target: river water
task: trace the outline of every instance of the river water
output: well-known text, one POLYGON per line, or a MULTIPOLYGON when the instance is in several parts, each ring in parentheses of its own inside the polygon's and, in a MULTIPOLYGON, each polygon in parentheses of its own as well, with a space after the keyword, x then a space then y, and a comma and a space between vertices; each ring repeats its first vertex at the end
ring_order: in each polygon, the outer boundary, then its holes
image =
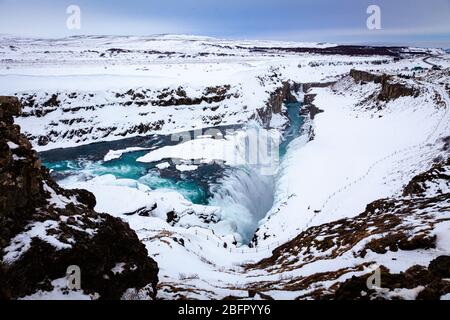
MULTIPOLYGON (((80 181, 90 180, 95 177, 110 174, 119 179, 133 179, 149 187, 153 190, 169 190, 176 191, 195 204, 212 205, 220 207, 222 211, 222 219, 227 220, 235 225, 237 231, 242 237, 244 242, 250 241, 260 221, 272 207, 274 199, 276 180, 277 175, 262 175, 256 170, 250 166, 242 166, 232 167, 222 164, 201 164, 195 171, 177 171, 174 166, 163 169, 157 167, 166 160, 150 163, 143 163, 135 160, 153 150, 169 145, 174 145, 178 143, 165 135, 149 135, 151 136, 128 138, 117 141, 96 143, 79 147, 51 150, 40 154, 45 166, 50 169, 53 177, 58 181, 69 179, 80 181), (122 150, 130 147, 138 147, 147 149, 123 154, 120 158, 109 161, 104 161, 105 155, 111 150, 122 150)), ((303 120, 300 114, 300 103, 292 103, 286 105, 290 123, 283 133, 283 139, 279 146, 279 157, 282 162, 290 143, 299 136, 303 120)), ((234 126, 215 128, 223 132, 230 129, 236 130, 241 128, 234 126)))

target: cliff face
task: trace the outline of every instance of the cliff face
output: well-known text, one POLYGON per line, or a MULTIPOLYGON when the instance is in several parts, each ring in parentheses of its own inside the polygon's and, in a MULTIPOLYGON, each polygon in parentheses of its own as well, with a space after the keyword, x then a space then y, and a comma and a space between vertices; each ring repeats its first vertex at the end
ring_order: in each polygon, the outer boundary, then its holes
MULTIPOLYGON (((75 91, 69 90, 36 90, 14 93, 19 99, 23 108, 22 112, 18 121, 26 125, 23 132, 33 145, 46 148, 56 144, 55 148, 61 147, 60 143, 69 144, 85 143, 102 141, 107 137, 125 138, 131 136, 148 134, 160 131, 168 131, 177 130, 184 125, 183 129, 191 126, 191 121, 184 119, 198 120, 208 126, 216 126, 226 120, 229 105, 235 106, 236 110, 240 110, 239 106, 244 106, 243 93, 240 86, 223 85, 198 87, 176 86, 154 89, 139 87, 88 91, 84 90, 75 91), (91 116, 87 117, 83 116, 87 111, 91 116), (118 117, 110 117, 113 113, 118 117), (34 123, 33 127, 27 124, 34 123)), ((252 114, 248 110, 249 114, 246 119, 252 114)))
POLYGON ((352 69, 350 72, 350 76, 357 82, 373 82, 381 85, 381 91, 378 97, 379 100, 384 101, 389 101, 394 100, 401 97, 408 96, 412 96, 416 97, 419 93, 417 90, 402 83, 393 81, 392 77, 385 75, 380 75, 372 74, 368 72, 352 69))
POLYGON ((16 98, 0 97, 0 285, 0 299, 15 299, 41 291, 53 291, 52 281, 66 277, 67 268, 73 264, 81 268, 81 289, 88 294, 98 293, 102 299, 119 299, 127 289, 147 286, 150 296, 155 296, 156 290, 158 268, 156 262, 149 258, 147 250, 127 224, 121 220, 108 215, 95 212, 95 196, 84 190, 65 190, 54 182, 46 169, 42 167, 38 156, 27 139, 20 132, 20 127, 14 124, 13 116, 20 114, 21 105, 16 98))
POLYGON ((32 150, 29 141, 21 135, 19 126, 14 125, 13 115, 20 113, 20 104, 16 99, 10 98, 2 98, 0 101, 0 132, 1 136, 0 145, 0 246, 3 248, 12 235, 18 232, 26 223, 31 218, 33 211, 31 209, 45 204, 45 200, 42 196, 44 192, 42 183, 43 177, 41 169, 41 164, 36 153, 32 150))
POLYGON ((294 96, 293 92, 298 92, 300 89, 300 84, 295 83, 283 82, 282 86, 275 90, 270 96, 264 108, 257 109, 257 115, 262 121, 264 125, 268 126, 272 118, 272 114, 278 114, 282 113, 283 103, 293 103, 298 102, 296 97, 294 96))

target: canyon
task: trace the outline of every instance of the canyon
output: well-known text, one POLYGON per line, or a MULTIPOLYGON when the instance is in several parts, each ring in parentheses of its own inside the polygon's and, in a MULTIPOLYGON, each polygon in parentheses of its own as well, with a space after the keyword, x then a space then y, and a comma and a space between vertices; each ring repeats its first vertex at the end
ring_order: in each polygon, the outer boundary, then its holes
POLYGON ((39 41, 17 38, 0 37, 0 88, 1 100, 1 162, 2 254, 2 295, 8 298, 165 299, 430 299, 449 298, 449 218, 450 57, 443 50, 402 47, 377 47, 267 41, 239 41, 197 37, 164 35, 151 37, 78 37, 39 41), (268 174, 248 161, 248 143, 257 131, 257 145, 276 146, 276 158, 266 149, 257 150, 258 159, 268 160, 275 169, 268 174), (63 286, 66 267, 72 263, 90 271, 79 291, 69 291, 63 286), (366 282, 376 269, 381 273, 381 288, 367 288, 366 282), (16 273, 29 275, 16 284, 16 273), (92 255, 106 251, 101 262, 92 255), (429 61, 441 66, 437 71, 429 61))

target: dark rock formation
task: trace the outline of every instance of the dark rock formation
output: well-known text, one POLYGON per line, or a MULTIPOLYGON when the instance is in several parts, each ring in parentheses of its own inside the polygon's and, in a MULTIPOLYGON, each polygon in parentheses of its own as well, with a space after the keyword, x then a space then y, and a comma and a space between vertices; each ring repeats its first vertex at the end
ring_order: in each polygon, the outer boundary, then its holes
MULTIPOLYGON (((419 300, 439 300, 442 295, 450 292, 450 282, 445 280, 450 274, 450 256, 441 256, 430 262, 429 267, 425 267, 417 265, 410 268, 404 272, 397 274, 390 273, 389 270, 383 267, 380 268, 380 286, 386 290, 393 291, 398 288, 411 289, 422 287, 416 298, 419 300)), ((354 276, 343 283, 339 287, 332 298, 338 300, 359 300, 382 299, 389 298, 373 289, 368 289, 367 282, 369 275, 364 276, 358 277, 354 276)))
MULTIPOLYGON (((95 99, 97 92, 63 92, 47 93, 43 96, 33 93, 15 93, 24 108, 20 118, 34 117, 41 118, 59 110, 66 116, 50 121, 48 130, 41 135, 34 135, 30 134, 26 137, 32 142, 41 146, 45 146, 60 139, 77 143, 90 139, 99 140, 109 136, 123 137, 136 134, 143 135, 147 133, 161 130, 168 123, 174 123, 173 118, 161 119, 150 121, 146 116, 150 113, 156 113, 155 107, 180 106, 197 106, 204 110, 209 109, 216 112, 220 107, 219 103, 239 97, 240 93, 229 85, 207 86, 200 93, 190 97, 183 87, 156 90, 145 88, 132 89, 110 92, 113 98, 104 100, 100 103, 101 99, 95 99), (118 106, 125 108, 132 106, 138 106, 143 110, 139 114, 141 120, 130 124, 124 127, 111 125, 105 126, 92 125, 92 119, 76 116, 84 111, 95 111, 118 106)), ((207 115, 202 119, 208 124, 217 125, 221 123, 223 114, 218 112, 213 115, 207 115)))
POLYGON ((133 212, 129 213, 125 213, 125 215, 130 216, 134 215, 138 215, 144 217, 149 217, 151 216, 153 211, 157 209, 158 206, 157 203, 152 204, 154 205, 144 207, 137 210, 133 212))
POLYGON ((20 132, 19 126, 15 125, 12 117, 20 113, 20 103, 16 98, 0 97, 0 258, 0 299, 13 299, 32 294, 39 290, 46 291, 52 290, 52 280, 65 277, 67 268, 73 264, 81 268, 81 288, 86 293, 98 293, 102 299, 119 299, 127 288, 141 288, 150 284, 151 295, 156 295, 158 265, 149 257, 145 247, 126 223, 121 220, 108 215, 95 212, 95 196, 84 190, 65 190, 54 182, 45 168, 41 167, 41 162, 29 142, 20 132), (119 264, 123 272, 111 271, 119 264))
POLYGON ((163 106, 191 105, 198 105, 204 102, 208 103, 208 104, 221 102, 225 100, 234 97, 238 97, 228 92, 232 87, 229 85, 222 86, 210 87, 206 87, 201 97, 194 98, 188 97, 186 91, 181 87, 177 88, 176 90, 172 89, 165 89, 157 96, 158 100, 150 102, 152 105, 163 106))
POLYGON ((300 84, 285 82, 283 82, 282 86, 274 91, 270 96, 267 102, 265 107, 257 109, 257 115, 264 125, 268 126, 272 118, 272 114, 280 114, 282 111, 283 103, 293 103, 298 102, 296 98, 293 94, 293 92, 298 92, 300 89, 300 84))
MULTIPOLYGON (((397 58, 401 57, 402 54, 409 50, 408 54, 414 54, 425 55, 426 53, 418 51, 414 51, 406 47, 395 47, 373 46, 338 45, 340 46, 333 46, 324 48, 298 47, 255 47, 248 49, 252 52, 279 53, 287 52, 290 53, 306 53, 328 55, 339 55, 362 56, 391 56, 397 58)), ((249 48, 237 46, 240 49, 247 49, 249 48)))
POLYGON ((302 127, 302 134, 306 134, 309 138, 309 141, 312 141, 314 139, 315 135, 313 127, 311 123, 315 118, 319 114, 325 112, 316 106, 314 102, 316 95, 309 92, 313 88, 324 88, 329 87, 335 84, 337 82, 325 82, 321 83, 319 82, 317 83, 309 83, 303 84, 304 99, 303 104, 301 110, 301 114, 305 120, 304 119, 305 123, 302 127))
POLYGON ((426 191, 429 181, 436 180, 441 180, 443 185, 445 184, 450 185, 450 177, 445 169, 446 166, 450 168, 450 159, 449 157, 445 163, 444 161, 445 167, 442 162, 437 163, 433 165, 431 169, 413 178, 404 189, 403 193, 405 197, 406 196, 410 196, 421 195, 426 191))
POLYGON ((331 81, 333 82, 319 82, 307 83, 303 84, 303 91, 304 93, 308 93, 310 89, 315 88, 323 88, 330 87, 336 83, 336 81, 331 81))
POLYGON ((402 83, 397 80, 394 80, 392 76, 386 75, 378 75, 369 73, 369 72, 352 69, 350 72, 350 76, 357 82, 363 83, 366 82, 373 82, 381 85, 381 91, 378 96, 378 99, 382 101, 389 101, 394 100, 401 97, 408 96, 417 97, 420 92, 416 89, 408 86, 402 83))
POLYGON ((315 116, 320 113, 325 112, 324 111, 316 107, 314 103, 314 100, 316 96, 315 94, 305 94, 302 109, 302 115, 307 116, 312 120, 314 120, 315 116))

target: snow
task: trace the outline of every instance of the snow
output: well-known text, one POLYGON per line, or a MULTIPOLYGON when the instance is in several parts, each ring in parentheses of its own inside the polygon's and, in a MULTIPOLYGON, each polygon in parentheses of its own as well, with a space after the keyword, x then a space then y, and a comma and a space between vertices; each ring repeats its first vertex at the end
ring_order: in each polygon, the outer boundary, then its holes
POLYGON ((21 157, 14 154, 13 155, 13 160, 16 161, 21 161, 27 159, 25 157, 21 157))
POLYGON ((286 117, 280 114, 274 114, 270 122, 270 127, 277 129, 283 129, 287 124, 288 126, 289 121, 286 117))
POLYGON ((13 150, 13 149, 17 149, 19 147, 16 143, 9 141, 8 140, 7 144, 9 148, 13 150))
MULTIPOLYGON (((78 188, 85 189, 92 192, 96 196, 97 203, 95 210, 99 212, 105 212, 117 217, 127 220, 133 228, 137 230, 146 227, 155 228, 156 225, 168 227, 167 218, 167 213, 174 211, 178 214, 180 219, 178 225, 187 228, 195 226, 206 226, 206 224, 199 218, 203 216, 208 217, 218 214, 219 208, 212 206, 208 206, 196 205, 187 200, 178 192, 171 190, 159 189, 154 191, 135 180, 127 179, 118 179, 112 175, 103 175, 87 181, 81 181, 74 183, 70 180, 67 185, 62 182, 62 185, 67 188, 78 188), (135 212, 140 209, 147 209, 151 211, 151 218, 136 215, 130 216, 125 215, 135 212), (149 220, 153 221, 152 217, 158 220, 154 227, 149 220)), ((229 234, 234 232, 231 225, 224 229, 225 234, 229 234)))
POLYGON ((122 263, 117 263, 111 270, 116 276, 116 274, 120 274, 125 270, 124 266, 125 268, 126 263, 120 262, 122 263))
MULTIPOLYGON (((64 112, 59 108, 40 117, 19 117, 16 121, 32 139, 33 146, 39 151, 69 147, 101 141, 110 141, 140 135, 139 131, 129 130, 140 124, 148 125, 164 121, 160 128, 149 131, 145 134, 157 133, 169 134, 219 125, 231 125, 245 123, 255 115, 256 110, 264 106, 271 92, 282 86, 282 81, 289 80, 305 83, 334 80, 355 67, 362 69, 402 70, 414 63, 427 65, 420 60, 404 60, 393 63, 391 58, 379 56, 369 57, 327 56, 304 54, 254 52, 246 48, 259 47, 329 47, 333 44, 310 44, 263 41, 231 40, 200 38, 187 40, 180 36, 168 37, 81 37, 53 40, 40 40, 0 37, 2 60, 0 64, 0 94, 8 95, 15 94, 25 99, 31 95, 36 95, 35 101, 42 105, 55 93, 65 109, 76 109, 72 112, 64 112), (131 101, 129 96, 120 97, 131 89, 139 93, 145 92, 145 100, 156 100, 163 89, 174 90, 182 87, 190 98, 200 98, 207 87, 230 85, 230 98, 218 103, 203 103, 193 106, 141 106, 134 102, 130 105, 123 105, 131 101), (51 141, 46 145, 39 145, 37 141, 39 136, 51 137, 51 141), (131 52, 110 54, 112 48, 126 49, 131 52), (88 132, 81 137, 71 135, 75 131, 88 132), (78 108, 84 108, 81 122, 78 108), (388 61, 377 66, 372 63, 388 61), (11 44, 17 51, 8 49, 11 44), (279 78, 272 78, 275 73, 279 78)), ((282 124, 282 118, 275 115, 272 125, 277 128, 282 124)), ((23 112, 32 112, 35 108, 25 107, 23 112)))
POLYGON ((105 155, 104 160, 105 162, 108 161, 119 159, 123 154, 128 153, 139 151, 148 150, 147 148, 135 147, 130 147, 125 149, 119 150, 111 150, 105 155))
POLYGON ((97 200, 97 205, 94 209, 99 212, 105 212, 117 216, 126 213, 130 213, 146 206, 154 203, 150 197, 145 193, 150 190, 147 186, 140 184, 135 180, 123 179, 117 179, 112 175, 103 175, 86 182, 79 182, 74 184, 70 184, 70 187, 75 188, 83 188, 94 192, 97 200), (100 185, 102 186, 102 190, 97 190, 96 186, 100 185))
POLYGON ((87 294, 81 290, 67 290, 67 283, 68 279, 64 277, 62 278, 56 279, 51 282, 52 286, 54 287, 52 291, 39 291, 31 295, 29 295, 19 299, 20 300, 30 300, 34 301, 39 300, 73 300, 77 301, 82 300, 95 300, 99 298, 99 294, 87 294))
POLYGON ((418 286, 418 287, 411 289, 396 289, 392 291, 394 292, 389 292, 389 290, 385 289, 380 289, 376 290, 379 295, 385 298, 390 300, 395 299, 411 300, 415 300, 417 296, 424 288, 423 286, 418 286))
POLYGON ((166 162, 163 162, 156 165, 156 166, 159 170, 163 170, 169 168, 170 168, 171 164, 170 166, 170 163, 166 162))
POLYGON ((217 138, 210 138, 206 135, 200 136, 194 139, 171 146, 167 146, 151 151, 145 155, 137 159, 138 162, 148 163, 171 159, 172 160, 193 160, 193 164, 211 163, 215 162, 232 166, 249 165, 257 167, 260 166, 271 166, 278 162, 278 153, 266 148, 269 143, 276 151, 281 140, 281 136, 279 132, 275 130, 265 130, 255 123, 251 122, 244 130, 227 130, 227 134, 223 137, 217 135, 217 138))
POLYGON ((450 248, 450 221, 443 221, 436 226, 434 230, 434 234, 437 236, 436 247, 437 249, 444 252, 450 248))
POLYGON ((35 222, 26 227, 26 231, 22 232, 17 235, 11 240, 9 245, 4 249, 5 254, 3 257, 3 263, 11 264, 20 259, 20 257, 24 254, 29 250, 31 246, 31 242, 33 238, 38 238, 48 243, 54 247, 58 250, 68 249, 72 247, 70 244, 64 243, 57 239, 55 235, 50 235, 46 232, 51 229, 54 230, 58 230, 59 223, 56 221, 48 220, 44 222, 35 222))
POLYGON ((156 162, 168 159, 179 159, 188 160, 192 159, 199 160, 206 163, 212 162, 216 160, 226 161, 230 163, 236 163, 240 160, 243 163, 242 159, 236 159, 237 155, 232 151, 236 148, 236 144, 233 140, 211 139, 197 139, 172 146, 166 146, 150 152, 136 160, 140 162, 156 162))
POLYGON ((342 218, 355 216, 363 211, 368 203, 394 194, 416 174, 426 170, 437 150, 428 150, 427 142, 433 142, 448 131, 448 113, 446 108, 437 109, 425 94, 418 98, 404 97, 388 103, 382 111, 371 111, 361 112, 355 107, 359 96, 372 92, 372 85, 362 87, 363 92, 353 92, 342 95, 334 93, 330 88, 314 89, 311 93, 317 94, 314 104, 325 112, 316 116, 313 127, 315 134, 314 140, 305 145, 305 137, 298 138, 289 149, 278 180, 277 193, 274 206, 260 226, 260 234, 271 232, 275 236, 283 233, 283 240, 291 238, 306 227, 338 220, 342 218), (421 166, 417 167, 417 162, 419 158, 424 158, 421 166), (406 169, 413 170, 405 174, 406 169))
MULTIPOLYGON (((314 89, 313 93, 317 94, 315 104, 326 112, 316 116, 313 125, 315 136, 313 141, 307 142, 307 136, 300 137, 291 144, 278 176, 277 197, 273 210, 269 211, 270 218, 261 222, 259 234, 274 234, 267 241, 260 237, 259 252, 244 250, 239 258, 239 250, 224 251, 220 254, 215 254, 207 249, 209 242, 198 240, 202 247, 194 255, 190 254, 195 243, 185 232, 184 238, 190 239, 189 249, 181 247, 172 247, 174 257, 181 257, 193 267, 184 269, 186 274, 201 274, 200 279, 186 279, 177 288, 201 289, 200 293, 190 293, 190 297, 201 298, 223 297, 227 295, 245 296, 245 287, 248 282, 261 282, 278 279, 279 274, 269 275, 260 270, 242 276, 238 266, 245 262, 255 261, 270 254, 269 250, 264 253, 264 247, 273 248, 296 235, 309 224, 315 225, 357 215, 373 200, 394 195, 415 175, 428 169, 441 149, 435 142, 449 132, 448 108, 437 109, 429 97, 429 91, 418 98, 401 98, 387 104, 382 111, 366 111, 357 106, 358 99, 375 89, 367 85, 362 92, 353 92, 344 96, 333 93, 330 89, 314 89), (342 193, 334 197, 327 207, 322 207, 329 193, 342 188, 342 193), (323 209, 317 216, 300 217, 298 213, 311 211, 315 209, 323 209), (360 181, 353 186, 344 188, 353 181, 360 181), (214 261, 212 265, 204 261, 205 255, 209 261, 214 261), (227 257, 225 261, 221 259, 223 255, 227 257), (201 254, 200 260, 195 256, 201 254)), ((449 240, 449 224, 445 220, 435 226, 437 241, 436 250, 425 250, 390 252, 383 255, 368 252, 367 257, 356 259, 353 253, 357 248, 340 257, 329 260, 319 260, 288 272, 283 272, 283 278, 306 276, 321 272, 331 272, 370 261, 386 266, 394 273, 404 272, 413 265, 427 266, 431 261, 439 256, 448 254, 449 240)), ((150 252, 155 252, 155 258, 161 266, 162 285, 179 283, 177 263, 169 257, 158 258, 168 250, 163 243, 145 241, 150 252)), ((423 288, 419 287, 409 290, 401 289, 385 294, 387 298, 414 299, 423 288)), ((276 298, 286 299, 297 297, 303 292, 290 292, 273 290, 266 293, 276 298)), ((327 285, 344 281, 353 275, 358 276, 365 274, 368 270, 361 272, 351 272, 327 285)), ((171 293, 161 292, 161 297, 172 298, 171 293)))
POLYGON ((191 165, 181 164, 183 165, 178 165, 177 164, 176 169, 182 172, 190 171, 194 171, 199 167, 195 165, 191 165))
POLYGON ((445 300, 446 301, 450 300, 450 293, 447 294, 443 295, 442 295, 440 300, 445 300))
POLYGON ((64 209, 69 203, 73 203, 77 204, 78 202, 74 196, 69 199, 64 196, 57 194, 51 187, 46 184, 48 183, 44 183, 44 190, 49 193, 50 193, 50 197, 48 200, 49 204, 54 206, 57 208, 64 209))

